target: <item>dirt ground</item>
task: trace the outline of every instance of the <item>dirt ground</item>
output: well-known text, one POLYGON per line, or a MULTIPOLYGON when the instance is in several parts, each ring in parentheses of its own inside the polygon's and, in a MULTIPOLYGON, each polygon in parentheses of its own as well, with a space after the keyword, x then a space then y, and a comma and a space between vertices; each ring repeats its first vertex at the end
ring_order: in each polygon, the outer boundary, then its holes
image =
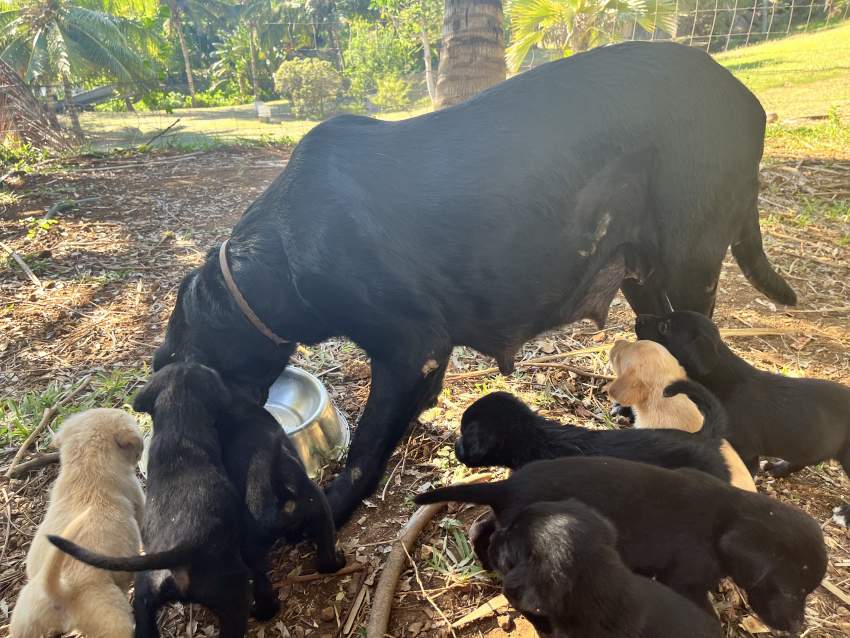
MULTIPOLYGON (((232 149, 190 153, 83 159, 70 166, 18 177, 12 183, 16 200, 0 211, 0 241, 24 257, 44 287, 34 285, 11 258, 0 261, 0 393, 5 411, 0 432, 0 472, 8 465, 22 438, 14 433, 12 405, 25 412, 39 394, 53 394, 94 373, 101 402, 123 406, 147 374, 145 366, 163 333, 180 278, 188 268, 201 262, 207 249, 225 237, 244 209, 286 164, 286 149, 232 149), (56 215, 54 225, 35 222, 56 202, 71 199, 79 206, 56 215)), ((264 626, 252 625, 251 636, 364 636, 374 584, 392 541, 414 510, 409 497, 420 489, 464 476, 451 453, 461 412, 472 400, 491 389, 511 389, 551 417, 593 427, 610 427, 604 381, 555 366, 521 366, 508 379, 486 371, 494 363, 468 349, 458 348, 437 407, 425 413, 389 462, 390 476, 341 532, 342 548, 365 568, 344 578, 292 583, 293 576, 314 571, 308 546, 284 547, 275 553, 273 575, 284 603, 280 616, 264 626)), ((767 161, 763 172, 762 225, 768 255, 800 294, 800 305, 793 309, 777 308, 758 294, 730 261, 722 273, 717 318, 723 328, 762 329, 759 336, 728 336, 731 347, 760 368, 850 383, 850 158, 767 161)), ((395 600, 390 628, 392 636, 534 636, 530 626, 507 610, 451 632, 444 627, 499 593, 498 584, 475 565, 464 532, 482 509, 450 506, 427 527, 411 553, 416 568, 404 572, 395 600)), ((830 552, 828 575, 833 591, 820 588, 808 599, 806 637, 833 637, 850 635, 850 534, 830 521, 831 507, 850 498, 850 484, 836 463, 824 463, 785 480, 759 479, 759 490, 803 508, 822 524, 830 552)), ((0 480, 0 636, 8 635, 8 617, 23 581, 25 553, 44 510, 47 490, 58 469, 54 464, 13 481, 0 480)), ((522 360, 546 355, 597 374, 609 373, 604 349, 617 338, 631 336, 632 312, 618 296, 604 332, 582 323, 540 336, 522 349, 522 360)), ((322 376, 335 402, 354 424, 370 386, 367 359, 353 344, 337 340, 297 351, 295 364, 322 376)), ((736 587, 726 581, 714 599, 727 636, 773 635, 754 618, 736 587)), ((214 636, 217 632, 199 607, 174 605, 163 613, 163 636, 214 636)), ((49 438, 42 437, 27 458, 47 452, 49 438)))

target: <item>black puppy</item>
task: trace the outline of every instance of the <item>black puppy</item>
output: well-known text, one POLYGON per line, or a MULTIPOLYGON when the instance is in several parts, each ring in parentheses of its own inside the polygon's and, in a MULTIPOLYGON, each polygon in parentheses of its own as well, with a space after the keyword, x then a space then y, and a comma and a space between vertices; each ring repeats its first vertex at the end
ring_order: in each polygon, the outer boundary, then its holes
POLYGON ((593 430, 549 420, 536 414, 518 398, 506 392, 496 392, 479 399, 464 412, 461 422, 461 437, 456 441, 455 452, 458 460, 470 467, 502 466, 514 469, 536 460, 573 456, 606 456, 642 462, 672 469, 691 467, 708 473, 726 482, 730 482, 730 473, 720 449, 721 441, 725 433, 725 414, 723 408, 707 390, 698 384, 685 380, 672 383, 664 392, 669 397, 683 392, 703 410, 705 425, 699 435, 671 429, 593 430))
POLYGON ((611 520, 619 532, 618 549, 623 561, 636 573, 657 579, 702 606, 708 606, 707 595, 728 574, 748 594, 749 603, 768 625, 790 631, 802 625, 806 596, 818 586, 825 573, 827 557, 821 527, 804 512, 763 495, 734 488, 702 472, 690 469, 670 470, 624 460, 603 458, 568 458, 533 462, 517 470, 508 480, 488 484, 448 486, 416 496, 417 504, 456 501, 491 505, 500 528, 511 525, 526 506, 543 501, 560 501, 575 497, 611 520))
MULTIPOLYGON (((199 602, 218 615, 221 637, 240 638, 245 634, 250 606, 249 580, 252 575, 240 556, 239 533, 244 504, 225 473, 215 420, 230 401, 230 394, 215 371, 199 364, 172 364, 157 372, 135 398, 133 409, 153 415, 154 431, 149 454, 147 500, 142 527, 144 556, 112 557, 96 554, 60 537, 50 536, 50 541, 75 558, 98 568, 120 571, 136 571, 134 605, 137 638, 157 638, 156 614, 159 607, 170 601, 199 602)), ((271 591, 265 574, 255 570, 257 608, 272 609, 277 602, 264 599, 271 591)))
POLYGON ((575 499, 565 501, 536 503, 525 508, 508 527, 497 530, 491 537, 489 547, 490 562, 501 575, 505 595, 514 607, 528 617, 540 635, 582 638, 656 638, 663 637, 720 638, 721 629, 717 620, 692 602, 653 580, 634 574, 625 566, 616 549, 617 534, 613 525, 596 511, 575 499))
MULTIPOLYGON (((336 549, 336 533, 331 512, 324 494, 308 477, 294 447, 277 421, 263 408, 251 402, 237 401, 220 417, 217 424, 222 445, 224 465, 230 478, 246 505, 243 518, 241 547, 244 560, 258 573, 265 573, 266 554, 281 536, 293 543, 306 537, 315 540, 317 547, 317 571, 328 573, 337 571, 345 565, 345 559, 336 549)), ((266 579, 258 585, 269 594, 261 597, 254 611, 255 618, 268 618, 276 614, 276 599, 266 579), (259 609, 260 602, 275 601, 275 608, 259 609)))
MULTIPOLYGON (((705 316, 691 312, 674 312, 663 316, 641 315, 636 319, 635 330, 639 339, 650 339, 664 345, 685 368, 689 376, 703 384, 715 394, 725 407, 729 417, 729 440, 751 472, 757 472, 759 455, 784 459, 766 467, 775 477, 786 476, 807 466, 831 459, 838 459, 846 473, 850 476, 850 389, 840 384, 824 380, 791 378, 758 370, 730 350, 722 340, 716 325, 705 316)), ((846 525, 850 517, 850 504, 834 509, 836 521, 846 525)))

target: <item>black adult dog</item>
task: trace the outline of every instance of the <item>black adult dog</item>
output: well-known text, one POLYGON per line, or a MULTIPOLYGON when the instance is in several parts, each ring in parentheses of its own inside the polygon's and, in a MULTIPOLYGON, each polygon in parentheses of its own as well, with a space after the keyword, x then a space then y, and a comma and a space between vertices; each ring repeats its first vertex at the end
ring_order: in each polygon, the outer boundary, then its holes
POLYGON ((574 499, 565 501, 536 503, 525 508, 508 527, 495 531, 489 541, 489 559, 495 570, 501 574, 504 593, 513 606, 528 617, 541 636, 588 638, 659 638, 664 637, 721 638, 721 627, 715 618, 689 600, 651 579, 634 574, 623 562, 616 549, 617 535, 614 525, 593 509, 574 499))
MULTIPOLYGON (((792 378, 759 370, 732 352, 722 340, 718 329, 709 318, 694 312, 674 312, 661 316, 640 315, 636 320, 635 329, 639 339, 651 339, 663 345, 677 358, 688 374, 713 391, 726 408, 729 418, 729 440, 751 472, 758 471, 759 456, 775 457, 783 460, 766 466, 775 477, 786 476, 807 466, 831 459, 837 459, 850 477, 850 388, 834 382, 816 379, 792 378)), ((850 521, 850 505, 846 504, 834 509, 835 520, 844 526, 850 521)))
POLYGON ((455 443, 455 452, 457 459, 469 467, 500 466, 516 469, 532 461, 575 456, 606 456, 646 463, 671 469, 689 467, 706 472, 726 482, 732 477, 720 449, 725 432, 725 412, 715 398, 703 387, 691 381, 683 380, 670 385, 664 392, 670 396, 684 392, 704 410, 705 426, 698 435, 671 429, 593 430, 550 420, 536 414, 518 398, 506 392, 495 392, 478 399, 464 413, 461 420, 461 435, 455 443))
POLYGON ((264 408, 245 401, 236 401, 217 422, 221 440, 224 464, 230 479, 246 504, 241 532, 241 549, 244 561, 255 567, 254 572, 263 575, 264 580, 254 583, 255 593, 258 587, 266 593, 259 598, 252 615, 261 619, 273 617, 277 610, 277 599, 265 575, 266 556, 273 544, 282 537, 293 543, 305 538, 315 541, 317 548, 317 570, 326 573, 334 572, 345 566, 345 559, 336 549, 336 534, 331 512, 324 493, 307 475, 294 447, 276 420, 264 408), (262 609, 259 605, 270 600, 275 602, 274 608, 262 609))
POLYGON ((147 499, 142 527, 142 538, 146 554, 128 557, 110 557, 97 554, 59 537, 48 537, 56 546, 83 562, 102 569, 142 572, 135 577, 134 612, 137 638, 154 638, 160 635, 155 621, 158 608, 169 601, 189 601, 204 604, 218 616, 222 638, 241 638, 245 634, 250 607, 249 580, 252 576, 257 587, 255 605, 260 610, 274 610, 277 602, 269 597, 272 593, 266 575, 259 569, 252 574, 240 555, 240 525, 244 505, 226 475, 215 420, 230 402, 230 395, 215 370, 195 364, 173 364, 156 373, 134 399, 133 409, 153 415, 154 433, 149 454, 147 499))
POLYGON ((344 334, 362 347, 371 358, 371 391, 349 451, 347 465, 327 492, 336 521, 341 524, 378 483, 388 459, 410 422, 437 398, 453 345, 466 345, 495 358, 503 372, 511 371, 515 354, 525 341, 547 329, 587 317, 604 324, 611 298, 621 286, 635 312, 658 313, 673 307, 711 313, 721 262, 729 246, 748 279, 767 296, 783 303, 795 303, 795 294, 771 268, 763 251, 757 213, 758 172, 766 117, 754 95, 703 52, 675 44, 629 43, 598 49, 525 72, 455 107, 396 123, 345 115, 316 126, 297 146, 285 170, 251 206, 234 229, 223 253, 241 295, 268 331, 260 332, 226 286, 216 249, 182 283, 165 338, 154 359, 155 369, 173 361, 198 361, 219 370, 227 382, 251 387, 259 400, 287 364, 297 342, 314 343, 344 334))
POLYGON ((748 602, 767 624, 782 630, 794 630, 802 625, 806 597, 818 586, 825 573, 827 558, 821 527, 801 510, 760 494, 734 488, 702 472, 689 469, 670 470, 614 458, 567 458, 529 463, 518 470, 507 480, 489 484, 448 486, 416 496, 417 504, 456 501, 489 505, 496 516, 498 527, 508 527, 528 505, 543 501, 557 501, 576 498, 611 520, 618 532, 618 550, 624 562, 635 572, 658 580, 702 606, 708 607, 707 593, 717 586, 721 577, 728 575, 748 594, 748 602))

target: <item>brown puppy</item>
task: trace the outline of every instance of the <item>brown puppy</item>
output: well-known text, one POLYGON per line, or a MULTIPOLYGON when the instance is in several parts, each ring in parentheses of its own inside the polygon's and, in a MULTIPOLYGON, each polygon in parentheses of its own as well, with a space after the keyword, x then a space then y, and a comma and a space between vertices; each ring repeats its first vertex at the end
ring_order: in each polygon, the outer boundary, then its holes
POLYGON ((142 451, 143 440, 135 419, 127 413, 117 409, 92 409, 74 415, 67 419, 53 442, 59 449, 61 465, 59 475, 52 488, 48 510, 34 538, 27 557, 27 584, 20 593, 11 618, 11 638, 37 638, 77 631, 89 638, 131 638, 133 634, 133 617, 127 594, 132 578, 130 574, 103 571, 70 559, 47 541, 47 534, 62 534, 98 551, 121 554, 138 552, 141 545, 139 525, 144 507, 144 496, 134 471, 142 451))
MULTIPOLYGON (((617 340, 611 349, 609 359, 617 379, 606 386, 609 396, 620 404, 631 407, 635 415, 635 428, 672 428, 694 433, 702 430, 704 417, 692 400, 683 394, 668 397, 664 395, 664 389, 674 381, 687 378, 686 372, 673 355, 658 343, 647 340, 632 342, 617 340)), ((731 475, 731 484, 741 489, 757 491, 752 476, 739 456, 725 438, 720 449, 731 475)))

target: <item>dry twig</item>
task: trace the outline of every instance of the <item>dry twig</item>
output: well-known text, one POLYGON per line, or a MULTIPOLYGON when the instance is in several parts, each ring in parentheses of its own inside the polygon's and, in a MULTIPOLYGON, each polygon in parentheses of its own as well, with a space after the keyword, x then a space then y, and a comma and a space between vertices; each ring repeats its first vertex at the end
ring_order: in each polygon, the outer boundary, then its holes
POLYGON ((48 426, 56 416, 60 408, 67 404, 88 387, 91 381, 91 376, 89 375, 74 389, 53 405, 45 410, 41 420, 22 444, 13 459, 6 473, 6 478, 13 478, 18 464, 32 443, 48 426))
POLYGON ((406 557, 414 569, 414 574, 422 594, 431 606, 438 614, 442 619, 448 628, 452 636, 457 637, 454 628, 442 610, 433 599, 426 591, 423 583, 419 574, 418 567, 410 555, 408 549, 402 544, 401 546, 404 551, 406 557))
POLYGON ((364 565, 355 561, 352 561, 338 571, 333 573, 315 573, 291 576, 284 580, 285 583, 300 583, 311 582, 319 580, 341 577, 355 573, 364 569, 364 565))
POLYGON ((60 457, 58 452, 53 452, 40 455, 28 461, 18 464, 14 469, 11 476, 8 478, 18 478, 30 472, 52 464, 58 462, 60 457))
POLYGON ((502 593, 485 602, 474 610, 452 623, 452 628, 461 628, 472 623, 488 617, 496 613, 509 606, 509 602, 502 593))
POLYGON ((33 272, 20 255, 16 251, 6 244, 0 241, 0 246, 11 256, 20 267, 34 285, 41 290, 43 290, 43 286, 40 280, 33 272))

